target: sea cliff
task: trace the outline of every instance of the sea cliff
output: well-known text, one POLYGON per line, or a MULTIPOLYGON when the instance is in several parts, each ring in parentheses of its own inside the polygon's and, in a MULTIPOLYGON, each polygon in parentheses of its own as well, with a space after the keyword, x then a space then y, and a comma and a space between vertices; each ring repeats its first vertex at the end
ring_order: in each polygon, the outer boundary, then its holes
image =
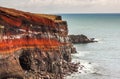
POLYGON ((14 78, 23 79, 63 79, 63 76, 69 72, 77 71, 77 67, 76 64, 72 64, 71 61, 71 53, 73 53, 76 51, 71 42, 69 41, 68 32, 67 22, 62 20, 62 17, 60 16, 53 15, 37 14, 26 12, 21 11, 13 9, 8 8, 0 7, 0 79, 14 78))

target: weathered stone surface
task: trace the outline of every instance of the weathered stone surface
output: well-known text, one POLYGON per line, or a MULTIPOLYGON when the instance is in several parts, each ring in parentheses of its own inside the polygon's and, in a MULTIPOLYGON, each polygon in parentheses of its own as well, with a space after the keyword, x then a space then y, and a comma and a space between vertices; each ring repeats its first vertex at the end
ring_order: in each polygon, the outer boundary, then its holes
POLYGON ((93 39, 95 38, 90 38, 90 39, 86 36, 82 34, 80 35, 69 35, 70 41, 75 44, 83 43, 87 43, 96 42, 98 42, 93 39))
POLYGON ((62 20, 61 16, 49 15, 39 14, 35 14, 27 12, 24 12, 12 9, 0 7, 0 79, 14 78, 23 79, 61 79, 63 78, 63 74, 65 74, 69 72, 73 72, 75 67, 73 63, 72 65, 70 64, 71 58, 71 53, 75 52, 76 51, 72 44, 69 40, 68 33, 67 22, 62 20))

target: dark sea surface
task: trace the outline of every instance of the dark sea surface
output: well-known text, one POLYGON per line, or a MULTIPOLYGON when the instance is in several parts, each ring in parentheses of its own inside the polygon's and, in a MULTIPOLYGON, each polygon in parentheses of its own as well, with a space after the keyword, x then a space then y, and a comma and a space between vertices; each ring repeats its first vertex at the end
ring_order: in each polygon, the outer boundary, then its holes
POLYGON ((84 66, 81 71, 79 68, 79 72, 73 74, 67 77, 66 79, 120 79, 120 14, 61 14, 62 18, 67 21, 69 30, 69 34, 84 34, 89 37, 91 38, 93 37, 100 42, 84 44, 76 44, 75 46, 77 49, 78 53, 72 55, 73 61, 74 62, 80 62, 82 66, 83 64, 84 66))

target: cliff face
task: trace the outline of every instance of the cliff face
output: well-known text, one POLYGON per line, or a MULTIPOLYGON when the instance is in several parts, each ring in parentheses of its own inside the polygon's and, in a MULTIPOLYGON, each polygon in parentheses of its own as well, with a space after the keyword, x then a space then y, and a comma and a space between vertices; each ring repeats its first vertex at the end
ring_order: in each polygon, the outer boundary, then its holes
POLYGON ((75 48, 73 46, 69 41, 68 34, 67 22, 62 20, 60 16, 51 15, 37 14, 29 13, 7 8, 0 7, 0 79, 12 78, 25 79, 60 79, 64 78, 61 76, 67 71, 74 71, 69 64, 70 64, 71 58, 71 53, 73 53, 75 52, 75 48))

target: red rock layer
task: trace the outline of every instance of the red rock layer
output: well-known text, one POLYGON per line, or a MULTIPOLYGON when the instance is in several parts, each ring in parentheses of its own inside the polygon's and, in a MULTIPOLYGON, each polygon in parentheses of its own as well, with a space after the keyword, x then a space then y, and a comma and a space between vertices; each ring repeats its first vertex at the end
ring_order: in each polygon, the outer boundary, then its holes
POLYGON ((23 12, 11 9, 0 7, 0 26, 4 28, 0 28, 2 33, 1 32, 0 50, 0 54, 4 54, 4 55, 11 52, 12 53, 13 53, 15 48, 15 50, 17 49, 24 48, 26 46, 27 49, 29 46, 48 47, 52 47, 56 46, 56 47, 60 46, 60 42, 57 40, 49 38, 50 37, 44 38, 44 37, 39 38, 37 37, 35 38, 31 36, 28 36, 34 32, 35 32, 37 33, 32 36, 35 36, 42 33, 39 32, 45 32, 47 31, 53 33, 52 30, 55 31, 58 31, 55 29, 55 25, 54 21, 51 20, 46 18, 35 15, 35 14, 23 12), (25 37, 25 38, 24 40, 22 36, 21 38, 18 34, 23 34, 25 37), (11 34, 12 35, 14 35, 14 38, 12 39, 10 39, 11 34), (16 40, 16 34, 19 38, 19 39, 17 38, 16 40), (5 37, 6 35, 6 38, 5 39, 1 37, 5 37), (17 33, 16 29, 17 30, 20 32, 17 33), (9 37, 9 38, 7 37, 8 35, 9 37), (27 34, 26 36, 24 35, 27 34), (51 30, 49 30, 50 28, 51 30), (35 29, 32 29, 33 28, 35 29), (36 31, 37 30, 39 31, 36 31))
POLYGON ((75 50, 72 45, 69 41, 68 34, 68 30, 66 21, 62 21, 60 16, 50 15, 45 15, 35 14, 27 12, 24 12, 12 9, 0 7, 0 79, 12 78, 31 79, 42 79, 60 79, 64 78, 60 75, 65 71, 63 69, 67 67, 68 67, 67 69, 69 70, 70 66, 69 68, 67 63, 71 61, 71 53, 75 50), (49 78, 45 78, 48 77, 49 75, 49 78))

